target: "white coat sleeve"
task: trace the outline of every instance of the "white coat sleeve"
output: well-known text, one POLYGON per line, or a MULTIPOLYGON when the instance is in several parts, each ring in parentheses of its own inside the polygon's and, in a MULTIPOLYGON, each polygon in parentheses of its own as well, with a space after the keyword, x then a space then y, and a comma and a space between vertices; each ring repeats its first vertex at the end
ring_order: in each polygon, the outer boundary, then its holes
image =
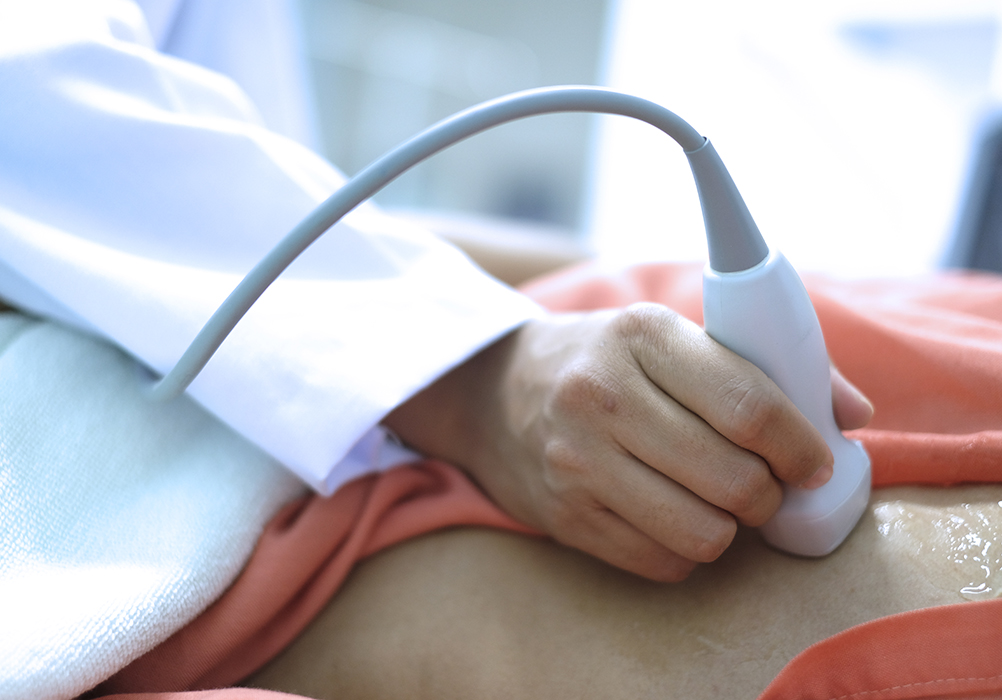
MULTIPOLYGON (((155 51, 140 10, 126 0, 33 0, 29 3, 0 2, 0 283, 0 296, 19 306, 110 339, 160 374, 169 370, 206 319, 241 278, 274 243, 343 182, 343 176, 313 152, 265 129, 245 95, 227 78, 155 51)), ((315 243, 258 301, 188 391, 215 415, 281 461, 320 493, 331 493, 344 482, 377 465, 378 459, 351 460, 380 443, 375 427, 389 410, 484 346, 541 311, 527 299, 483 274, 453 247, 365 205, 315 243)))

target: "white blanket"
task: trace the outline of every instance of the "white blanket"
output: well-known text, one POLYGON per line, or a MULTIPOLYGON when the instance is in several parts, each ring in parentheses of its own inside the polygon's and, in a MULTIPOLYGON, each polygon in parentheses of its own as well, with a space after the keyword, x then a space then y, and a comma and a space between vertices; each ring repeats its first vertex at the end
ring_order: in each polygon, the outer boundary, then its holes
POLYGON ((205 609, 238 576, 265 524, 279 507, 303 491, 299 482, 272 459, 184 397, 168 404, 152 404, 142 393, 143 374, 132 361, 113 348, 57 326, 12 314, 0 314, 0 697, 4 699, 70 698, 92 687, 172 634, 205 609))

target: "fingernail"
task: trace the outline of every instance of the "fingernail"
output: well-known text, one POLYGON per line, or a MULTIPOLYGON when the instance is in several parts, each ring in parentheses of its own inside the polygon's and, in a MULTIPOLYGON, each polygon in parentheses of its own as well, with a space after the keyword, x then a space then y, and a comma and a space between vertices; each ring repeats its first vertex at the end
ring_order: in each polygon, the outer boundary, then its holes
POLYGON ((873 412, 873 404, 870 400, 860 389, 850 382, 846 382, 857 400, 869 407, 870 411, 873 412))
POLYGON ((842 375, 842 379, 852 395, 853 399, 866 406, 872 416, 874 409, 872 401, 854 384, 846 379, 842 375))
POLYGON ((831 464, 826 464, 818 469, 814 475, 800 485, 803 488, 810 489, 814 489, 822 486, 830 480, 833 474, 833 468, 831 464))

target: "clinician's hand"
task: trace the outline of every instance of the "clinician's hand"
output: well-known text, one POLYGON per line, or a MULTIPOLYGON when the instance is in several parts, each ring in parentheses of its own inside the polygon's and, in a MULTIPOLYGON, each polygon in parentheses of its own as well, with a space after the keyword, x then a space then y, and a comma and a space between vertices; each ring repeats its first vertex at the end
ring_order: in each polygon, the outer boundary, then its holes
MULTIPOLYGON (((660 305, 642 304, 623 310, 556 316, 528 324, 457 368, 392 413, 384 422, 406 442, 426 453, 459 464, 511 515, 559 540, 624 569, 659 581, 683 580, 698 563, 715 560, 733 540, 738 523, 755 526, 765 523, 781 504, 781 482, 812 487, 825 483, 831 475, 832 457, 821 436, 763 372, 709 338, 702 329, 660 305)), ((834 370, 833 397, 836 419, 844 430, 868 423, 873 407, 834 370)))

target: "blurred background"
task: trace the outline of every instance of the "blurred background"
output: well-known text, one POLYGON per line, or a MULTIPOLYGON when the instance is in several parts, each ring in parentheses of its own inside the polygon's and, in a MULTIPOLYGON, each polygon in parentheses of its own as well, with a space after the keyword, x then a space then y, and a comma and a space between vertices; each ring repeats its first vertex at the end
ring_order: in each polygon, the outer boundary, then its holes
MULTIPOLYGON (((995 114, 1002 78, 999 56, 1000 2, 980 0, 792 2, 788 0, 675 2, 666 0, 507 0, 504 4, 451 0, 298 0, 314 96, 318 138, 325 155, 349 174, 431 123, 471 104, 515 90, 551 84, 600 83, 655 100, 679 114, 713 140, 768 241, 785 252, 796 266, 843 276, 919 274, 946 263, 991 267, 999 245, 982 241, 994 221, 999 153, 995 114)), ((620 118, 561 115, 531 119, 476 137, 423 164, 376 197, 383 206, 431 215, 488 220, 560 238, 618 263, 660 259, 701 259, 706 255, 699 208, 684 156, 674 143, 648 126, 620 118)))
MULTIPOLYGON (((550 84, 594 84, 600 80, 608 10, 608 0, 506 0, 502 3, 460 0, 300 0, 324 153, 348 174, 356 172, 384 152, 438 120, 473 104, 513 91, 550 84)), ((582 228, 582 193, 593 142, 594 122, 583 115, 556 115, 509 125, 454 147, 416 168, 376 198, 386 207, 474 213, 541 224, 563 232, 579 232, 582 228)))

